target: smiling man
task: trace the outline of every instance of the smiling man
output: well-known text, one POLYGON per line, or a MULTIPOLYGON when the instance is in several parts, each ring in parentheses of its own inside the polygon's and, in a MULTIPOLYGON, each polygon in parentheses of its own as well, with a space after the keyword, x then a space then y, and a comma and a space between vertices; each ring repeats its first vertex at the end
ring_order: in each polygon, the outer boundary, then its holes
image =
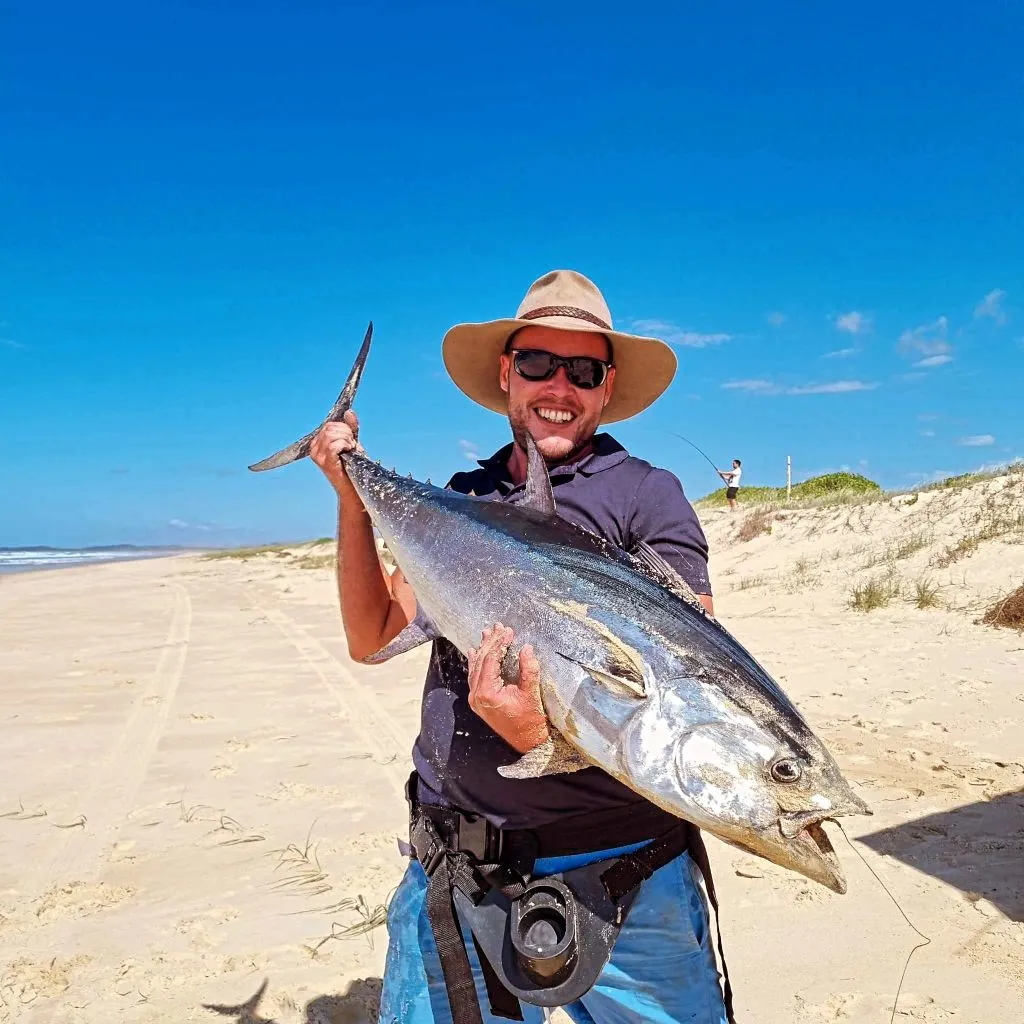
MULTIPOLYGON (((389 944, 380 1015, 380 1024, 496 1021, 493 971, 482 964, 461 923, 465 952, 453 952, 452 932, 443 932, 445 911, 427 891, 439 861, 422 836, 440 829, 447 848, 496 857, 528 840, 540 853, 528 874, 539 877, 644 850, 679 823, 595 766, 528 779, 504 777, 499 771, 550 740, 538 684, 542 669, 529 646, 506 660, 513 633, 496 622, 466 659, 444 638, 433 639, 410 781, 410 863, 388 913, 389 944), (475 992, 475 1007, 466 1006, 467 990, 475 992)), ((676 477, 629 453, 599 426, 637 415, 661 396, 675 375, 676 356, 665 342, 614 330, 609 310, 597 287, 580 273, 554 270, 533 283, 514 317, 452 327, 442 343, 444 362, 454 382, 470 399, 508 419, 513 440, 472 471, 454 474, 447 487, 486 500, 517 503, 526 497, 526 435, 532 435, 547 465, 558 514, 629 552, 644 542, 662 557, 713 612, 704 532, 676 477)), ((699 884, 697 848, 688 846, 644 878, 606 965, 588 991, 564 1008, 577 1023, 723 1024, 726 1014, 708 928, 708 911, 699 884)), ((351 657, 364 660, 382 650, 416 619, 416 598, 399 569, 391 576, 379 562, 369 519, 337 456, 357 444, 358 421, 350 412, 344 422, 324 425, 310 452, 339 496, 339 594, 351 657)), ((521 1008, 525 1021, 543 1021, 542 1010, 528 1003, 521 1008)))

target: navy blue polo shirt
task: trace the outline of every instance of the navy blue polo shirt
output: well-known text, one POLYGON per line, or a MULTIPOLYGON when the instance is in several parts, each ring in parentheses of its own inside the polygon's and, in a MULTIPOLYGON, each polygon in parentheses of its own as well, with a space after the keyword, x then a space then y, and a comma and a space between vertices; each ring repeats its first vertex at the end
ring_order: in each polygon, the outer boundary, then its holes
MULTIPOLYGON (((496 768, 515 762, 520 756, 469 708, 466 660, 449 641, 433 641, 421 711, 421 728, 413 750, 413 762, 421 780, 419 795, 424 802, 484 815, 500 828, 535 828, 565 816, 638 804, 642 798, 597 767, 530 780, 504 779, 496 768)), ((607 433, 595 435, 591 451, 575 463, 553 467, 549 472, 558 514, 628 551, 643 539, 670 563, 698 594, 711 594, 708 572, 708 547, 701 525, 676 476, 630 454, 607 433)), ((456 473, 447 485, 458 492, 513 503, 523 499, 524 485, 514 485, 506 467, 512 450, 511 442, 470 472, 456 473)))

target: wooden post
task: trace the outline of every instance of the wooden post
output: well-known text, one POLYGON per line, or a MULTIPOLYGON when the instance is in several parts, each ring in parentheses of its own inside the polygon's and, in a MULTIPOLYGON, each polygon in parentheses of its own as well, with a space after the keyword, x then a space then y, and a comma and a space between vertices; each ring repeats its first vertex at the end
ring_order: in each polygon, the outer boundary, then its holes
POLYGON ((791 492, 792 488, 791 479, 791 457, 787 455, 787 501, 791 499, 791 492))

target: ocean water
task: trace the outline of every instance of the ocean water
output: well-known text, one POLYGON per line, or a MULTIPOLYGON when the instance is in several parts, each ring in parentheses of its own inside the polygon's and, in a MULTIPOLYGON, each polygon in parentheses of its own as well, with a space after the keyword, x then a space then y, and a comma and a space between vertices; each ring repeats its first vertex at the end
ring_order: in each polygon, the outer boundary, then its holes
POLYGON ((64 568, 76 566, 160 557, 182 553, 182 549, 152 548, 68 549, 44 548, 25 548, 21 549, 0 549, 0 574, 64 568))

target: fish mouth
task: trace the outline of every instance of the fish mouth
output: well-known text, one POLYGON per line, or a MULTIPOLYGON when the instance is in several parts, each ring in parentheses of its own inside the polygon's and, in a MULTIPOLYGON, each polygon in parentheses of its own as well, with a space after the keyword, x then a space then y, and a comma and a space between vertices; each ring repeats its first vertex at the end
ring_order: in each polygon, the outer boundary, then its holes
POLYGON ((870 807, 859 797, 850 790, 828 810, 821 809, 782 815, 778 822, 779 831, 785 842, 792 845, 798 864, 797 869, 813 880, 817 881, 838 894, 846 894, 847 886, 839 859, 822 823, 830 820, 834 825, 839 816, 851 814, 873 815, 870 807))
POLYGON ((839 859, 826 832, 822 826, 821 821, 833 819, 822 819, 806 825, 791 841, 799 844, 805 854, 803 872, 813 880, 817 881, 836 893, 841 895, 847 893, 847 885, 839 859))

